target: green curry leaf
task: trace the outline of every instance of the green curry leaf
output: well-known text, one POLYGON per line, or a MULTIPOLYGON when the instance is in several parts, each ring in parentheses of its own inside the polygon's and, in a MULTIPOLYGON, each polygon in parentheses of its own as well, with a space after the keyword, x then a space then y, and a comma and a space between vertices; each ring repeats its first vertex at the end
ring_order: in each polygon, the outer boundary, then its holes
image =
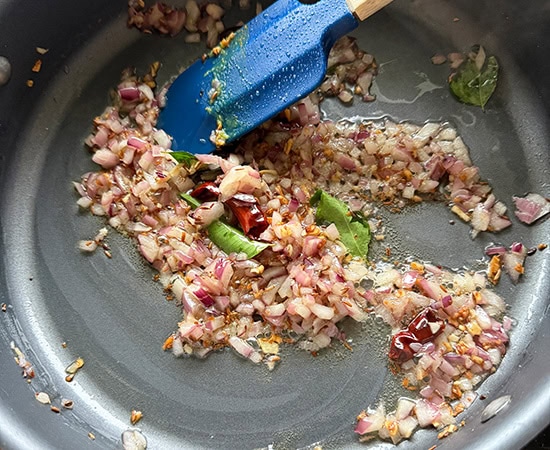
POLYGON ((352 256, 366 257, 371 237, 370 228, 366 218, 362 215, 352 213, 344 203, 321 190, 317 190, 310 200, 311 206, 317 206, 316 217, 317 224, 330 223, 334 223, 340 235, 340 239, 352 256))
POLYGON ((180 193, 179 196, 188 203, 192 210, 198 207, 201 203, 195 198, 189 194, 185 193, 180 193))
POLYGON ((184 151, 173 151, 168 153, 179 163, 181 163, 185 166, 189 168, 193 166, 198 160, 194 154, 184 151))
POLYGON ((485 57, 485 52, 481 46, 477 53, 466 59, 466 60, 451 77, 449 82, 450 88, 454 95, 463 103, 479 106, 483 109, 496 88, 498 79, 499 65, 497 59, 493 56, 485 57))
POLYGON ((245 253, 248 258, 253 258, 270 246, 268 243, 252 240, 248 238, 239 230, 219 220, 214 220, 208 227, 208 234, 211 241, 213 242, 227 254, 236 253, 245 253))

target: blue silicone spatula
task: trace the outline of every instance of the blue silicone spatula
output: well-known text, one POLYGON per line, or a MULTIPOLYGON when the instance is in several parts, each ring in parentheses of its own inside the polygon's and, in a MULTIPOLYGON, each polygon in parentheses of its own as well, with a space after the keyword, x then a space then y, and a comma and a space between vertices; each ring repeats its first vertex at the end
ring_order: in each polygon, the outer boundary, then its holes
POLYGON ((235 140, 311 92, 321 83, 326 71, 329 51, 336 40, 358 27, 359 20, 364 20, 393 0, 319 0, 314 3, 303 3, 297 0, 279 0, 224 41, 205 58, 196 62, 176 78, 167 91, 165 108, 161 111, 158 125, 174 138, 172 149, 183 150, 193 153, 208 153, 227 142, 235 140))

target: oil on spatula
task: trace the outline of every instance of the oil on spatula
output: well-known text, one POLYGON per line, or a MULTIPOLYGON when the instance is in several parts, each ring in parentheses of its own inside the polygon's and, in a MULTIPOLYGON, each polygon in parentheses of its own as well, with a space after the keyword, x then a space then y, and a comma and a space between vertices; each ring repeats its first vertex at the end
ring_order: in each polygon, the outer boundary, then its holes
POLYGON ((238 138, 311 92, 319 85, 325 75, 329 51, 336 40, 355 29, 360 21, 365 19, 391 2, 391 0, 321 0, 308 4, 295 0, 279 0, 235 33, 227 37, 204 58, 196 62, 176 78, 167 91, 165 108, 161 112, 158 125, 175 138, 171 149, 183 150, 193 153, 208 153, 221 146, 238 138))

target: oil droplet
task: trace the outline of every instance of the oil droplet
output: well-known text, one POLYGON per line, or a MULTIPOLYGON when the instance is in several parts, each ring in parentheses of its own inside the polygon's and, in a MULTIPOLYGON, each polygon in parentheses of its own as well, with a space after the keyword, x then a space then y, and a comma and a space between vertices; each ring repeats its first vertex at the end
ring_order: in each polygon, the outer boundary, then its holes
POLYGON ((443 89, 443 86, 437 85, 431 82, 428 78, 426 74, 420 72, 415 74, 424 80, 416 86, 418 92, 416 96, 411 100, 407 99, 391 99, 383 95, 380 91, 379 86, 374 82, 372 91, 376 96, 378 100, 385 103, 394 104, 414 104, 418 99, 427 94, 439 89, 443 89))

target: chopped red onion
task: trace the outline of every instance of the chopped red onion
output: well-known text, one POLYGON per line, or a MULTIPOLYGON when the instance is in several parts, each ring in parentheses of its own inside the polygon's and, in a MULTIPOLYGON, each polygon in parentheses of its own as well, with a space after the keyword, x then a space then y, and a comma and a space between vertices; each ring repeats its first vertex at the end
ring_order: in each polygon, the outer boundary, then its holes
POLYGON ((128 87, 122 87, 118 89, 118 93, 119 93, 121 99, 128 101, 137 101, 140 97, 141 92, 140 91, 137 86, 132 86, 128 87))
MULTIPOLYGON (((226 345, 257 364, 263 361, 272 369, 275 355, 256 346, 258 337, 296 334, 301 348, 313 352, 345 338, 338 326, 347 315, 361 322, 374 310, 396 331, 421 316, 400 343, 409 345, 408 360, 393 359, 410 388, 422 394, 417 403, 399 400, 396 411, 386 414, 383 407, 361 414, 356 430, 359 434, 374 432, 395 442, 410 435, 417 426, 446 425, 455 422, 448 404, 459 397, 458 387, 465 392, 472 389, 500 363, 508 340, 509 321, 497 322, 505 307, 503 300, 485 285, 484 275, 449 271, 434 265, 371 266, 349 256, 335 224, 318 224, 309 198, 319 186, 366 216, 377 239, 385 232, 375 209, 380 202, 397 209, 442 193, 454 204, 453 212, 472 224, 475 232, 494 231, 509 224, 504 205, 498 202, 471 162, 463 142, 452 128, 441 124, 351 123, 320 121, 319 96, 315 94, 289 109, 290 119, 306 121, 303 127, 279 116, 238 143, 232 156, 197 155, 198 164, 188 169, 169 156, 170 137, 155 128, 159 105, 150 87, 133 76, 121 82, 121 99, 94 122, 95 130, 88 140, 104 170, 86 174, 76 186, 80 204, 137 240, 141 254, 158 270, 161 282, 181 303, 184 312, 173 344, 174 354, 202 357, 226 345), (236 226, 235 216, 221 204, 235 198, 245 203, 255 202, 267 219, 260 237, 271 246, 253 259, 223 252, 212 240, 206 226, 217 218, 236 226), (210 175, 221 193, 194 210, 178 194, 193 191, 205 180, 197 180, 210 175)), ((372 57, 344 47, 333 59, 333 64, 349 64, 350 73, 330 81, 330 95, 340 95, 347 83, 360 85, 356 92, 367 90, 374 73, 372 57)), ((132 17, 143 28, 168 32, 182 24, 182 15, 157 3, 147 14, 138 8, 132 17)), ((220 31, 219 10, 211 7, 205 18, 195 2, 189 1, 185 11, 187 28, 220 31)), ((516 271, 526 249, 515 244, 508 253, 516 271)))
POLYGON ((101 165, 105 169, 110 169, 116 167, 120 160, 118 156, 110 150, 104 149, 99 149, 93 154, 92 160, 97 164, 101 165))
POLYGON ((502 261, 504 270, 510 277, 515 284, 519 281, 519 277, 523 274, 524 270, 524 262, 527 255, 527 250, 523 244, 519 243, 513 243, 510 250, 505 253, 502 257, 502 261))
POLYGON ((372 432, 380 430, 384 424, 386 415, 383 405, 379 405, 376 410, 369 410, 368 412, 364 413, 364 417, 359 420, 355 429, 355 432, 361 435, 372 432))
POLYGON ((229 344, 241 355, 255 363, 259 363, 262 358, 260 354, 256 351, 254 349, 252 346, 242 339, 235 336, 229 337, 229 344))
POLYGON ((534 193, 530 193, 524 198, 514 196, 513 199, 516 209, 514 212, 517 218, 521 221, 527 224, 531 224, 550 213, 550 201, 539 194, 534 193))
POLYGON ((506 248, 503 246, 488 246, 485 251, 486 255, 490 256, 497 255, 501 255, 505 253, 506 252, 506 248))
POLYGON ((210 294, 203 288, 199 287, 193 291, 193 293, 201 302, 204 306, 208 308, 214 305, 214 300, 210 294))
POLYGON ((109 138, 109 131, 104 127, 99 127, 96 134, 92 136, 91 143, 94 145, 99 148, 105 147, 107 145, 109 138))
POLYGON ((415 409, 416 417, 418 421, 420 427, 426 427, 435 423, 437 423, 441 415, 439 408, 432 403, 423 399, 417 401, 415 409))
POLYGON ((464 365, 465 361, 465 357, 463 355, 459 355, 455 353, 451 352, 444 354, 444 358, 450 363, 456 366, 457 365, 464 365))

